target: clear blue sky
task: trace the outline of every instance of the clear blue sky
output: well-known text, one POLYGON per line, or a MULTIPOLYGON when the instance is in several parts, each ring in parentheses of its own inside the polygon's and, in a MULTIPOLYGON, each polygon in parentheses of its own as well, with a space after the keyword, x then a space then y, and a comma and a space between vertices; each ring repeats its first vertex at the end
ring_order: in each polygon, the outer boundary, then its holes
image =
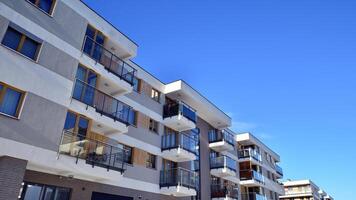
POLYGON ((354 199, 356 174, 354 170, 356 165, 356 0, 228 0, 224 1, 212 0, 178 0, 172 1, 162 0, 140 1, 130 0, 110 1, 86 0, 87 3, 140 45, 137 56, 134 60, 165 83, 182 78, 194 87, 233 117, 235 131, 251 131, 280 154, 286 178, 295 179, 310 178, 339 200, 347 200, 354 199))

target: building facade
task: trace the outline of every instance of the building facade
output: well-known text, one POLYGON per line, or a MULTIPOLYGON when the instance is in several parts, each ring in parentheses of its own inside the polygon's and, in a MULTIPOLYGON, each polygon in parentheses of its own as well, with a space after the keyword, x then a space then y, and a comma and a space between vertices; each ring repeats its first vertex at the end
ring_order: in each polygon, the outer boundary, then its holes
POLYGON ((333 198, 324 191, 319 188, 313 181, 309 180, 298 180, 294 181, 288 181, 283 183, 285 192, 284 196, 280 196, 280 199, 287 200, 333 200, 333 198))
POLYGON ((283 176, 283 169, 276 163, 280 162, 280 158, 278 154, 273 151, 264 144, 254 136, 249 133, 239 134, 236 136, 238 145, 238 158, 241 190, 242 200, 259 199, 278 200, 280 195, 284 195, 283 187, 279 181, 283 176))
POLYGON ((137 53, 137 44, 118 30, 81 1, 77 0, 0 0, 0 198, 6 200, 22 200, 47 199, 51 200, 108 199, 136 200, 181 199, 245 199, 249 200, 266 199, 278 199, 279 190, 276 180, 282 177, 275 165, 279 160, 279 156, 270 150, 250 134, 245 141, 245 134, 237 135, 228 129, 231 125, 231 118, 184 81, 180 80, 169 83, 163 83, 131 60, 137 53), (249 148, 268 153, 256 163, 248 157, 249 148), (270 177, 259 182, 258 177, 270 177), (255 177, 255 171, 261 174, 255 177), (271 165, 267 166, 269 159, 271 165))

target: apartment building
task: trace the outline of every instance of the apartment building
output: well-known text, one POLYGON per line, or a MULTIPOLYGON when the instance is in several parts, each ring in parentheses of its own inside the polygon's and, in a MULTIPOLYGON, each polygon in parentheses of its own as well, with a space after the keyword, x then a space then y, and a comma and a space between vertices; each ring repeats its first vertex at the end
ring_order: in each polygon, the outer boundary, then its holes
POLYGON ((285 192, 285 195, 281 196, 280 195, 280 199, 287 200, 333 200, 333 198, 324 191, 319 188, 313 181, 309 180, 296 180, 294 181, 288 181, 283 183, 285 192))
POLYGON ((242 200, 261 200, 265 199, 272 200, 278 200, 280 195, 284 195, 283 186, 279 181, 283 176, 283 169, 277 164, 280 162, 280 158, 278 154, 273 151, 254 136, 249 133, 244 133, 242 134, 238 134, 236 138, 238 145, 238 157, 242 200))
POLYGON ((169 83, 163 83, 131 60, 137 53, 138 45, 90 8, 79 0, 0 0, 0 195, 0 199, 12 200, 19 199, 23 200, 46 199, 52 200, 103 199, 127 200, 212 199, 260 199, 257 194, 263 194, 265 199, 276 199, 277 190, 275 180, 282 176, 274 164, 267 168, 267 160, 272 158, 271 163, 279 162, 279 156, 270 150, 250 134, 245 142, 243 134, 237 135, 228 129, 231 125, 231 118, 184 81, 180 80, 169 83), (254 179, 240 179, 249 177, 239 168, 245 167, 240 157, 241 150, 248 152, 248 146, 261 152, 266 151, 268 156, 259 162, 258 170, 251 159, 251 169, 271 178, 258 184, 254 179), (273 196, 269 196, 269 191, 274 191, 273 196))

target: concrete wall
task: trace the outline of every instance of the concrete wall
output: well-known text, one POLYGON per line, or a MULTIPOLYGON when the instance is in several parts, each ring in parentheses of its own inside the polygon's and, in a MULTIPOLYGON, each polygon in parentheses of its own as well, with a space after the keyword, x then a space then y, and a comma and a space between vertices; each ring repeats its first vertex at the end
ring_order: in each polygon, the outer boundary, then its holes
POLYGON ((187 200, 191 198, 178 198, 170 196, 163 195, 145 192, 130 189, 101 184, 85 181, 74 179, 69 179, 65 177, 61 177, 53 175, 32 171, 26 171, 24 180, 30 182, 46 184, 70 188, 72 188, 71 199, 76 200, 80 199, 87 200, 91 199, 92 191, 98 192, 119 195, 125 196, 132 197, 136 200, 187 200))
POLYGON ((18 120, 4 116, 0 114, 0 137, 2 137, 24 143, 51 150, 57 151, 64 123, 67 110, 66 108, 55 103, 38 96, 31 93, 27 93, 21 115, 18 120))
POLYGON ((4 156, 0 158, 0 199, 3 200, 18 200, 18 196, 24 176, 26 169, 27 161, 21 160, 15 158, 4 156))

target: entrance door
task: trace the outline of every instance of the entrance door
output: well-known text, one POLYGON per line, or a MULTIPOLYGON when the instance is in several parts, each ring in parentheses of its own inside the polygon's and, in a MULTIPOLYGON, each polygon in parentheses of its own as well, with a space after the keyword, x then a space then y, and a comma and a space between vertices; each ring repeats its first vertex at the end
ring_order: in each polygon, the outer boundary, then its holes
POLYGON ((130 197, 115 195, 102 193, 94 192, 93 191, 91 200, 133 200, 133 197, 130 197))

